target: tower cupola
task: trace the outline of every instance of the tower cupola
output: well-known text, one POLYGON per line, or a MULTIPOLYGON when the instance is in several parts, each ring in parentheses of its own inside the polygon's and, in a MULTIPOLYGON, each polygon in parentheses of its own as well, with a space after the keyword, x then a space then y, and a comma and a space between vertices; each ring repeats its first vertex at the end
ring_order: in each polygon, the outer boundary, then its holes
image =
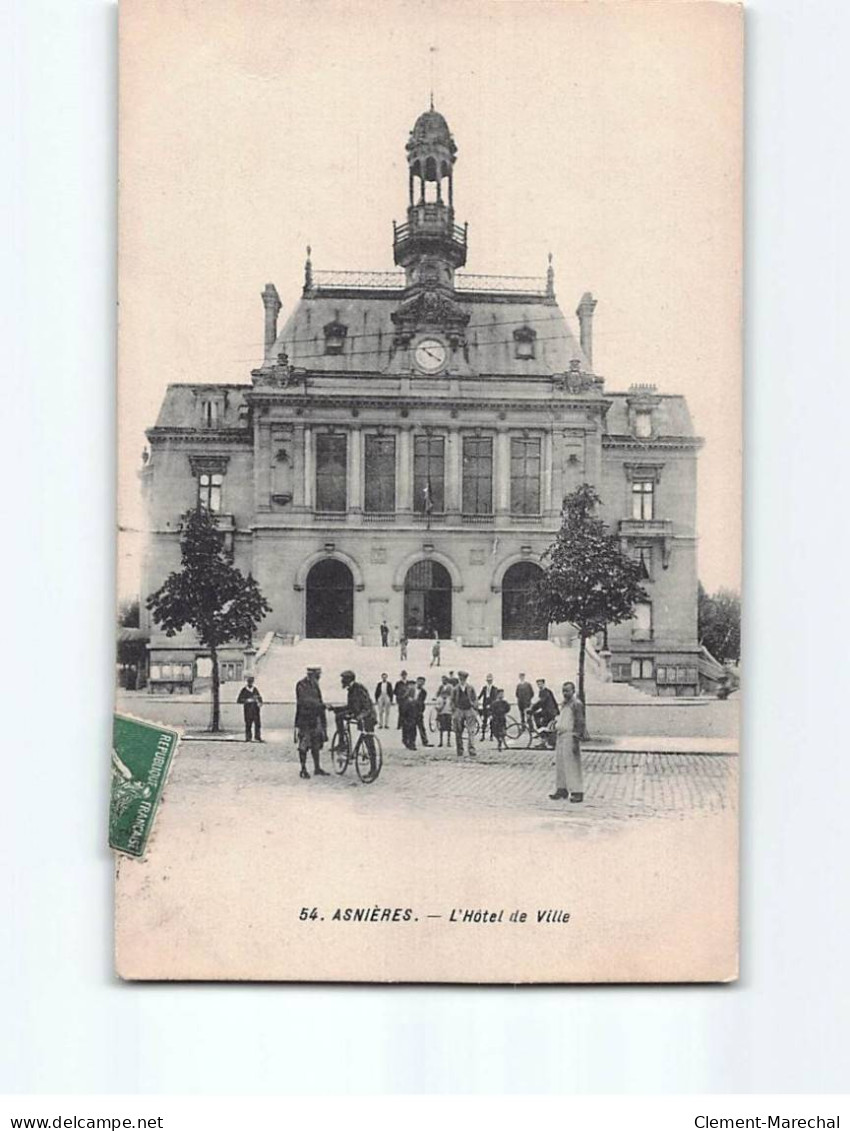
POLYGON ((455 225, 453 199, 453 173, 457 148, 446 119, 431 104, 431 108, 419 116, 411 131, 406 147, 409 176, 409 201, 406 224, 394 225, 394 261, 406 270, 408 287, 423 282, 454 288, 454 270, 466 264, 467 228, 455 225))

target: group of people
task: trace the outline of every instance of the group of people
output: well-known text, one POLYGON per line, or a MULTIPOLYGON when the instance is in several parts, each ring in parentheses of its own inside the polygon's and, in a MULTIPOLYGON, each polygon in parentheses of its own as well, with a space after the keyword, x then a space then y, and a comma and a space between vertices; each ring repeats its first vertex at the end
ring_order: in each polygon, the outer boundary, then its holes
MULTIPOLYGON (((430 659, 430 667, 441 666, 441 643, 439 635, 436 629, 430 629, 426 632, 417 632, 414 626, 414 635, 424 635, 431 640, 430 659)), ((397 625, 392 632, 393 639, 397 641, 399 648, 399 657, 402 662, 407 660, 409 640, 406 627, 400 634, 397 625)), ((385 617, 379 627, 382 647, 386 648, 390 646, 391 632, 385 617)))
MULTIPOLYGON (((534 727, 547 747, 554 748, 556 768, 555 792, 549 798, 582 803, 584 795, 581 762, 581 739, 585 729, 584 708, 571 681, 563 683, 561 705, 543 678, 537 680, 537 694, 521 672, 514 695, 523 728, 534 727)), ((405 748, 416 751, 417 736, 422 746, 431 747, 424 720, 428 697, 425 677, 410 678, 403 669, 394 685, 383 672, 372 696, 351 670, 342 671, 339 681, 346 694, 346 705, 334 709, 339 730, 350 720, 363 732, 374 759, 374 744, 371 738, 376 728, 389 729, 392 704, 397 708, 396 722, 405 748)), ((500 750, 504 748, 509 705, 502 688, 496 686, 490 673, 478 692, 469 681, 469 672, 461 671, 444 674, 434 697, 440 748, 454 741, 457 758, 476 758, 475 733, 486 739, 488 731, 500 750)), ((308 666, 305 677, 296 684, 295 730, 300 764, 300 777, 308 780, 307 757, 311 755, 314 776, 327 776, 321 765, 321 751, 328 738, 327 713, 320 686, 321 668, 308 666)), ((261 741, 260 708, 263 700, 252 676, 247 677, 236 701, 243 705, 246 741, 261 741)))

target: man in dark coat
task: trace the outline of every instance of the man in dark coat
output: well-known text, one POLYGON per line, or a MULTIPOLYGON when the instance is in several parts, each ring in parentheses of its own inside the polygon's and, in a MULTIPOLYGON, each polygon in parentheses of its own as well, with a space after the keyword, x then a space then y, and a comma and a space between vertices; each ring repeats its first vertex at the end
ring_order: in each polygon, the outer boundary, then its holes
POLYGON ((402 729, 402 721, 401 702, 407 693, 407 689, 408 683, 406 670, 402 670, 399 678, 394 687, 394 696, 398 711, 397 725, 398 729, 402 729))
POLYGON ((296 683, 296 704, 295 725, 300 763, 300 778, 309 779, 310 775, 306 767, 307 751, 311 751, 315 776, 328 776, 320 765, 320 752, 327 738, 326 711, 319 684, 321 669, 317 667, 308 667, 306 677, 296 683))
POLYGON ((526 679, 525 672, 519 673, 519 680, 515 692, 515 696, 522 726, 526 726, 526 714, 531 704, 534 697, 534 691, 532 685, 526 679))
POLYGON ((261 715, 260 710, 263 700, 259 690, 255 685, 253 675, 247 675, 246 684, 240 691, 236 702, 242 704, 245 730, 245 742, 252 742, 252 730, 257 742, 263 742, 261 735, 261 715))
POLYGON ((381 678, 375 687, 374 699, 378 709, 379 719, 379 729, 387 729, 389 724, 389 715, 394 696, 394 690, 393 686, 389 681, 387 673, 382 673, 381 678))
POLYGON ((486 680, 477 697, 481 704, 481 740, 485 739, 488 725, 490 718, 490 709, 494 696, 493 675, 488 673, 486 680))
POLYGON ((372 700, 365 686, 357 681, 355 673, 349 669, 341 673, 341 683, 347 694, 346 708, 337 711, 337 725, 341 728, 346 717, 355 721, 359 729, 364 733, 366 746, 370 758, 372 773, 375 772, 375 757, 374 732, 377 719, 372 700))
POLYGON ((424 721, 427 701, 427 691, 424 677, 418 677, 416 683, 416 722, 421 744, 426 747, 431 745, 427 737, 424 721))
POLYGON ((538 695, 531 709, 531 713, 536 726, 539 731, 546 731, 543 740, 544 745, 539 748, 554 747, 554 734, 546 730, 552 722, 559 714, 559 708, 553 692, 546 687, 545 680, 537 679, 538 695))
POLYGON ((397 700, 403 744, 408 750, 416 751, 417 719, 417 700, 415 683, 411 680, 406 687, 404 692, 399 698, 397 694, 397 700))
POLYGON ((389 641, 389 627, 384 617, 380 625, 381 647, 388 647, 389 641))

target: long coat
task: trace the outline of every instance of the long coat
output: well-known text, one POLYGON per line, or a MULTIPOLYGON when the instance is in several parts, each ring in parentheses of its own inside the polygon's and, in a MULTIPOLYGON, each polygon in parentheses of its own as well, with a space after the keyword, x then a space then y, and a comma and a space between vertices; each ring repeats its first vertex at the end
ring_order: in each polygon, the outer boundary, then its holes
POLYGON ((295 727, 300 731, 311 732, 319 728, 326 729, 326 709, 318 683, 308 677, 303 677, 296 685, 296 702, 295 727))

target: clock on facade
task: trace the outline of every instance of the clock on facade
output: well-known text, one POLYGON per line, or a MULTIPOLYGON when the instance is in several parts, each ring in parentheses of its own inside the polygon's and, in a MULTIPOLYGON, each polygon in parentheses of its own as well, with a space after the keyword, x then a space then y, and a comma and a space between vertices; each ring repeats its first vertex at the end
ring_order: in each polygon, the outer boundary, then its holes
POLYGON ((447 354, 445 345, 436 338, 427 338, 420 341, 415 348, 414 359, 418 368, 426 373, 436 373, 445 365, 447 354))

